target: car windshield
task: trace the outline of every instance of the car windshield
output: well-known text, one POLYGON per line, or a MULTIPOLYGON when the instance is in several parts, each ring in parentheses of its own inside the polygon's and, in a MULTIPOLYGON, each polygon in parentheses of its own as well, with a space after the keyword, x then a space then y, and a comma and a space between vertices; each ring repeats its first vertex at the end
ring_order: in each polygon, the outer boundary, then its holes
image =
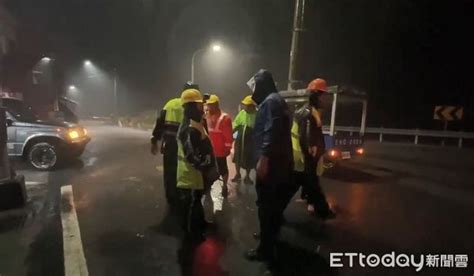
POLYGON ((8 103, 6 109, 7 107, 8 112, 18 120, 21 121, 30 122, 35 121, 38 119, 31 109, 26 107, 20 102, 15 103, 11 102, 9 105, 8 103))

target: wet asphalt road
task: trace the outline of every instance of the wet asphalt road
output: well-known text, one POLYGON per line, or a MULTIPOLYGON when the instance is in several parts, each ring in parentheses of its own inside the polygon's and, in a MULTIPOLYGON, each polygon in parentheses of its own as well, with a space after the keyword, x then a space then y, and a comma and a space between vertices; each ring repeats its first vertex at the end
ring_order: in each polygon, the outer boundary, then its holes
MULTIPOLYGON (((257 245, 251 233, 258 230, 254 185, 230 184, 230 195, 226 201, 219 197, 220 183, 214 184, 213 195, 214 206, 207 206, 207 217, 215 222, 216 227, 210 231, 207 239, 196 248, 192 248, 185 242, 176 217, 168 211, 163 192, 161 157, 152 157, 149 152, 149 132, 97 125, 88 127, 93 139, 81 160, 64 169, 48 173, 41 173, 48 183, 38 183, 28 186, 30 199, 26 210, 6 217, 0 215, 0 275, 64 275, 64 259, 60 207, 60 186, 72 185, 84 252, 89 275, 263 275, 266 270, 264 264, 248 262, 243 258, 244 251, 257 245)), ((275 275, 403 275, 474 275, 474 259, 468 263, 468 268, 425 268, 417 274, 413 267, 402 269, 363 268, 357 265, 353 267, 333 268, 329 266, 329 254, 336 252, 354 252, 384 254, 393 252, 411 254, 465 254, 474 258, 474 206, 463 200, 437 195, 406 180, 407 176, 394 172, 372 169, 370 174, 361 164, 338 168, 325 175, 322 182, 331 204, 339 214, 333 221, 323 222, 307 215, 304 204, 292 201, 285 214, 286 220, 279 243, 280 261, 274 270, 275 275)), ((38 174, 27 172, 27 178, 37 179, 38 174)))

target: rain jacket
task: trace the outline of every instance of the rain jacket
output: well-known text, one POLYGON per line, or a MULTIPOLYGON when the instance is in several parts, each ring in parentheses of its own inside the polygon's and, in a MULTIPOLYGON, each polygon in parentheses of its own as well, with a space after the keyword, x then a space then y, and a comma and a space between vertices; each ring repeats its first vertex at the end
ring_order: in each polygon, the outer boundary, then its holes
POLYGON ((237 164, 241 167, 245 169, 252 169, 255 167, 255 163, 254 156, 255 148, 253 136, 253 129, 255 125, 256 112, 250 113, 242 109, 235 118, 233 122, 233 130, 237 135, 234 145, 234 155, 233 162, 237 164))
POLYGON ((235 118, 232 124, 234 131, 238 129, 239 127, 246 128, 248 127, 253 128, 255 124, 256 112, 252 113, 250 113, 242 109, 235 118))
POLYGON ((216 157, 227 157, 230 153, 232 146, 233 141, 232 132, 232 121, 230 117, 227 113, 221 111, 216 114, 207 114, 206 118, 208 131, 209 131, 209 136, 213 145, 214 153, 216 157))
POLYGON ((261 69, 254 77, 254 92, 252 97, 259 106, 256 117, 254 132, 254 137, 256 149, 256 161, 263 155, 269 157, 269 173, 270 181, 286 182, 290 180, 291 171, 293 170, 293 156, 291 140, 291 123, 289 107, 282 97, 278 94, 271 73, 261 69))
POLYGON ((180 124, 183 118, 183 110, 180 98, 175 98, 168 101, 163 108, 160 113, 160 115, 157 119, 154 129, 152 133, 151 143, 156 145, 158 140, 162 140, 162 147, 161 149, 162 153, 171 153, 176 154, 176 150, 177 146, 176 141, 176 135, 180 124))

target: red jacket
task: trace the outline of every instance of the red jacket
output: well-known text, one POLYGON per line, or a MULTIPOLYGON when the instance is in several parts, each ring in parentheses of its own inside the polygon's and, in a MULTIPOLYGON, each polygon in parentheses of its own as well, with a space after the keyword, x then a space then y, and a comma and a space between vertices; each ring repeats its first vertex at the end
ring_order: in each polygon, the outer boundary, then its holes
POLYGON ((207 114, 206 118, 209 135, 213 146, 214 152, 215 157, 227 157, 230 153, 232 146, 233 141, 232 130, 232 122, 231 118, 228 114, 223 112, 220 112, 216 114, 207 114))

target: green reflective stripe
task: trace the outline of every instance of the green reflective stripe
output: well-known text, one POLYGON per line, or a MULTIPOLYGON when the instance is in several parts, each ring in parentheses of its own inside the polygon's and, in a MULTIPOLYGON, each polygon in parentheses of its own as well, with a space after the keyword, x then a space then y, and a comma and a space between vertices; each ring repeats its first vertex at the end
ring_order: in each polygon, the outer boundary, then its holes
POLYGON ((165 120, 165 124, 173 125, 178 126, 180 125, 180 122, 171 121, 165 120))
POLYGON ((297 123, 295 122, 294 121, 292 127, 291 132, 291 136, 293 152, 294 164, 294 170, 300 172, 304 171, 305 164, 304 161, 304 156, 300 145, 299 136, 298 131, 299 133, 299 128, 297 123))

